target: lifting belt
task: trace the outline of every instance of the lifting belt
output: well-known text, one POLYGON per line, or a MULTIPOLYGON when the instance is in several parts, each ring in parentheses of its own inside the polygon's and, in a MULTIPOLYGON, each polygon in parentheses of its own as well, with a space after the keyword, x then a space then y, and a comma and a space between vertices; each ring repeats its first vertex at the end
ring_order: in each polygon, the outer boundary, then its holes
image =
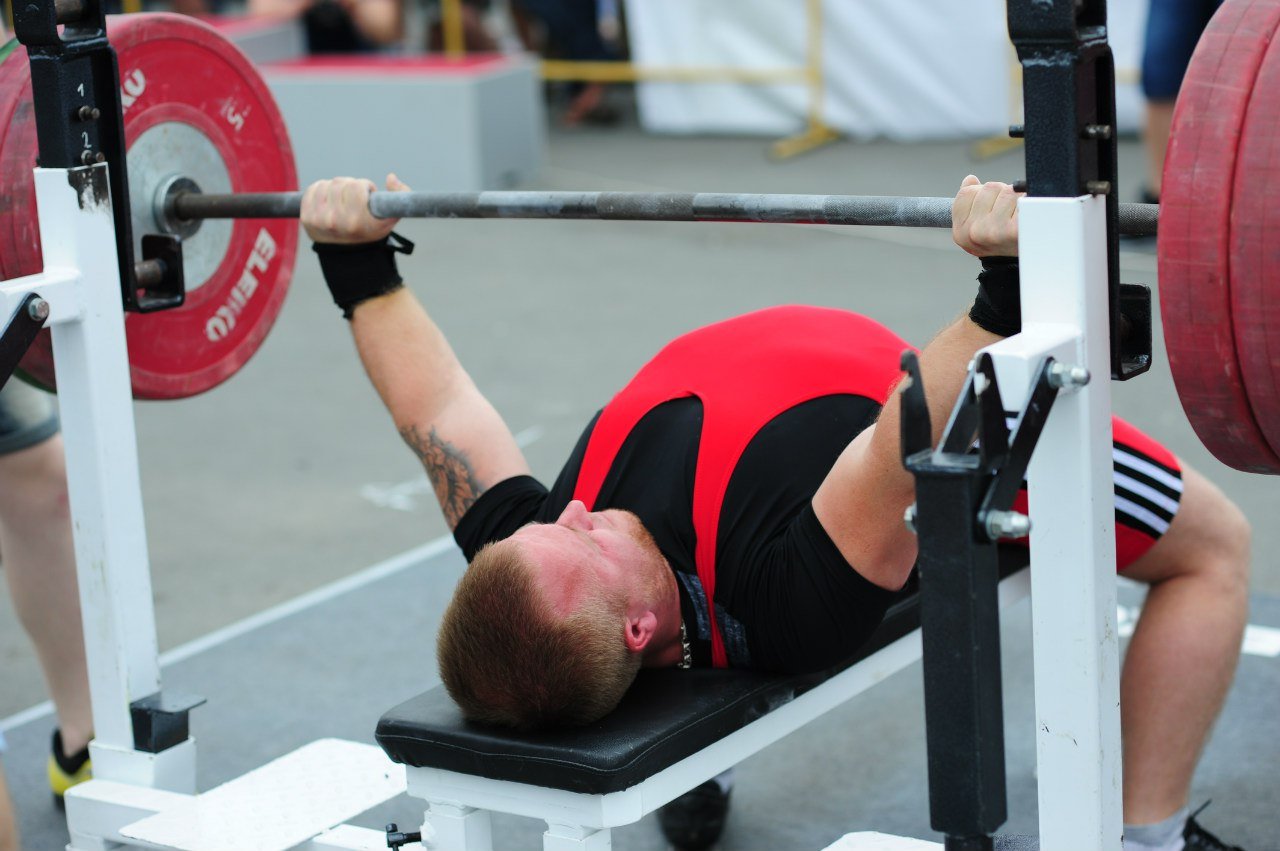
POLYGON ((761 428, 784 411, 818 397, 837 394, 861 395, 883 404, 900 376, 899 357, 908 344, 884 327, 860 315, 828 308, 788 306, 766 309, 705 327, 680 337, 663 348, 603 409, 588 442, 573 494, 591 510, 618 451, 637 423, 656 406, 676 398, 697 397, 703 405, 703 423, 699 442, 692 503, 696 568, 707 601, 714 667, 727 667, 727 656, 715 614, 716 547, 719 519, 727 485, 742 453, 761 428))

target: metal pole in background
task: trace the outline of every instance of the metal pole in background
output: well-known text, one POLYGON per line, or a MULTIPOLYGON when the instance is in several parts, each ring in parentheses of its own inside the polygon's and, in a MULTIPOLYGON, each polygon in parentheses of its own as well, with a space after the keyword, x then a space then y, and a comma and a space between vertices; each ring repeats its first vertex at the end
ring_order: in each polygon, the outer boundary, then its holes
POLYGON ((830 143, 838 138, 840 134, 825 122, 824 28, 823 0, 807 0, 806 13, 806 56, 804 69, 808 95, 808 104, 806 114, 806 128, 801 134, 776 142, 769 151, 774 158, 783 159, 805 153, 830 143))
POLYGON ((735 83, 755 85, 804 83, 810 78, 808 72, 802 68, 746 68, 722 66, 645 66, 623 61, 544 60, 541 64, 541 76, 543 80, 613 83, 658 82, 689 83, 735 83))
POLYGON ((465 33, 462 0, 441 0, 442 34, 445 55, 453 59, 461 58, 466 55, 465 33))

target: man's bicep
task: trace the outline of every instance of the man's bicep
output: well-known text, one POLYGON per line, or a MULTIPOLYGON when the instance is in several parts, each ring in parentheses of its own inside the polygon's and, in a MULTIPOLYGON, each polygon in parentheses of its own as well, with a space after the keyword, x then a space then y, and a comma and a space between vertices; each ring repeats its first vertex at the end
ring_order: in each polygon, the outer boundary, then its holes
POLYGON ((811 509, 805 509, 792 521, 784 534, 770 544, 761 559, 753 560, 745 569, 759 572, 743 585, 754 589, 752 619, 762 630, 757 643, 758 663, 763 668, 798 673, 824 669, 844 661, 862 645, 878 625, 894 593, 873 585, 850 567, 811 509))
POLYGON ((911 489, 902 487, 901 463, 885 440, 876 434, 877 426, 872 426, 858 435, 841 454, 813 497, 813 507, 819 522, 850 565, 866 579, 884 588, 900 588, 909 573, 916 554, 914 538, 903 524, 903 513, 914 497, 911 489))
POLYGON ((512 434, 491 404, 473 387, 461 392, 432 421, 398 424, 402 438, 419 459, 430 480, 449 528, 453 530, 466 512, 486 490, 501 481, 529 473, 529 467, 512 434))

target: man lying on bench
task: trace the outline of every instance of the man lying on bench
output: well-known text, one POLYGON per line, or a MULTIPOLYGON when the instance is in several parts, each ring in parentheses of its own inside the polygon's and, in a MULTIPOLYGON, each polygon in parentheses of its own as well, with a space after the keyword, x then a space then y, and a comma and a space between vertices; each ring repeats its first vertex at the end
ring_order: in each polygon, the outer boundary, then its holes
MULTIPOLYGON (((446 340, 395 271, 393 221, 373 219, 366 210, 373 183, 343 178, 311 185, 301 212, 335 300, 349 321, 362 362, 405 441, 422 461, 456 539, 470 562, 441 625, 438 654, 443 682, 469 720, 524 728, 591 723, 614 708, 641 666, 729 666, 788 672, 824 670, 853 654, 872 632, 913 568, 917 542, 901 520, 913 497, 913 480, 900 463, 897 384, 903 340, 865 316, 824 308, 778 307, 731 319, 685 334, 661 350, 591 421, 550 491, 533 477, 509 430, 460 365, 446 340)), ((1232 679, 1245 622, 1250 530, 1240 511, 1216 488, 1134 427, 1114 420, 1116 534, 1120 569, 1152 586, 1121 677, 1127 850, 1227 849, 1186 815, 1195 762, 1232 679)), ((979 349, 1018 331, 1017 195, 1007 184, 981 184, 972 176, 964 180, 953 206, 954 241, 984 262, 976 301, 925 348, 920 359, 933 420, 939 432, 979 349)), ((715 839, 695 823, 691 833, 668 837, 680 848, 715 839)), ((690 794, 715 799, 722 819, 728 795, 713 783, 690 794)), ((388 189, 407 188, 391 176, 388 189)))

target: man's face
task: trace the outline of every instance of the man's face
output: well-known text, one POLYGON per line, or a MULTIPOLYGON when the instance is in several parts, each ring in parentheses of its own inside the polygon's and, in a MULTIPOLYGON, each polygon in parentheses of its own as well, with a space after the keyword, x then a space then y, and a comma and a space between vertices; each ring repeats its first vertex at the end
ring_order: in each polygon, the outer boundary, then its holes
POLYGON ((555 523, 530 524, 517 531, 510 539, 539 566, 539 583, 557 613, 563 616, 574 613, 583 598, 598 590, 610 596, 619 595, 634 603, 640 595, 647 597, 665 569, 665 561, 638 516, 617 508, 591 513, 580 500, 570 502, 555 523))

